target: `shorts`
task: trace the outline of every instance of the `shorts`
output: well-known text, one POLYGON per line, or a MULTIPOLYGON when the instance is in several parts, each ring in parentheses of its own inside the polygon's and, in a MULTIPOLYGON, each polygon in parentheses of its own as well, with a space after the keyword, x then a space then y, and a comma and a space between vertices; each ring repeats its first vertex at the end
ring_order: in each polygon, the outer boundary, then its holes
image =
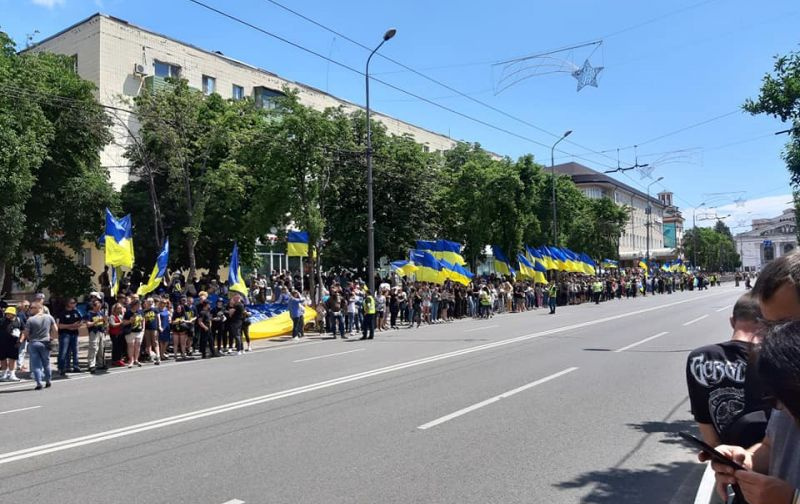
POLYGON ((171 341, 171 335, 169 331, 161 331, 159 334, 158 338, 159 342, 168 343, 171 341))
POLYGON ((8 359, 17 360, 19 355, 19 348, 16 346, 19 340, 17 338, 9 337, 0 337, 0 360, 4 359, 8 359))
POLYGON ((125 335, 126 343, 131 344, 137 342, 141 343, 143 339, 144 331, 139 331, 137 332, 132 332, 125 335))

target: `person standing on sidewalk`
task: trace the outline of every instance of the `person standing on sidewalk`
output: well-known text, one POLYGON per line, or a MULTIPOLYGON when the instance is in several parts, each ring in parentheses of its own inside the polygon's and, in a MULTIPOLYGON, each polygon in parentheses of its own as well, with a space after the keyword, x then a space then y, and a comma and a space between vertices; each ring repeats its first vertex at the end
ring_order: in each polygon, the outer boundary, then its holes
POLYGON ((82 317, 80 313, 76 308, 77 302, 75 298, 68 298, 64 312, 58 316, 59 342, 57 365, 60 376, 66 376, 69 365, 71 356, 72 364, 71 372, 75 373, 80 373, 77 351, 78 347, 78 331, 82 323, 82 317))
POLYGON ((363 304, 364 318, 362 333, 363 335, 361 339, 374 339, 376 308, 376 301, 371 292, 365 287, 365 293, 366 293, 363 304))
POLYGON ((29 317, 21 336, 21 342, 30 341, 29 348, 31 364, 31 372, 36 384, 35 391, 43 388, 42 382, 44 381, 44 387, 51 387, 50 353, 51 345, 51 340, 58 337, 57 323, 50 314, 45 314, 41 303, 37 301, 31 305, 29 317))
POLYGON ((143 340, 145 328, 144 321, 144 316, 139 299, 131 301, 130 310, 131 313, 129 331, 125 336, 125 340, 127 345, 128 363, 128 369, 134 365, 141 367, 139 359, 140 353, 140 348, 143 340))
POLYGON ((17 360, 19 354, 20 340, 22 325, 17 315, 16 307, 6 307, 4 311, 4 317, 0 325, 0 366, 3 372, 0 381, 12 381, 16 382, 21 380, 16 376, 17 360))
POLYGON ((299 338, 304 336, 304 319, 305 309, 303 296, 296 290, 292 290, 288 303, 289 311, 293 324, 292 334, 293 340, 298 340, 299 338))
POLYGON ((89 336, 88 355, 87 360, 90 373, 94 373, 99 364, 100 369, 106 369, 105 360, 105 331, 107 320, 106 313, 101 304, 99 297, 91 297, 90 308, 87 312, 85 319, 88 328, 89 336))
POLYGON ((161 357, 158 339, 159 332, 158 313, 154 306, 154 302, 152 298, 147 298, 144 302, 144 343, 146 351, 155 365, 159 365, 161 357))
POLYGON ((241 296, 238 292, 234 292, 230 301, 229 308, 227 312, 228 318, 228 325, 231 343, 236 345, 236 355, 243 355, 243 350, 242 333, 244 320, 246 311, 241 296))

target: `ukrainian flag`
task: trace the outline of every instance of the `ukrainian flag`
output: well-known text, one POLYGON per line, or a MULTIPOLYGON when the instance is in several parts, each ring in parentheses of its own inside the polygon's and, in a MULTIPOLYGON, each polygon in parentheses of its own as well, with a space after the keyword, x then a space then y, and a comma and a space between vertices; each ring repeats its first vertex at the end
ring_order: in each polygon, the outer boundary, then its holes
POLYGON ((548 247, 554 264, 556 269, 560 271, 568 271, 567 259, 563 253, 559 248, 555 247, 548 247))
POLYGON ((596 275, 596 263, 588 255, 584 253, 579 253, 579 257, 581 260, 584 267, 584 271, 589 275, 596 275))
POLYGON ((646 278, 649 274, 649 270, 648 266, 644 260, 639 260, 638 265, 639 268, 644 270, 646 278))
POLYGON ((436 283, 442 283, 441 272, 441 265, 437 259, 428 251, 415 249, 410 251, 410 259, 418 269, 415 274, 417 281, 436 283))
POLYGON ((412 262, 405 260, 400 260, 391 262, 391 268, 399 275, 405 277, 417 271, 418 269, 412 262))
POLYGON ((556 270, 558 269, 557 265, 552 256, 552 254, 547 246, 543 246, 538 249, 541 255, 541 261, 547 270, 556 270))
POLYGON ((474 275, 460 265, 450 263, 446 260, 440 259, 439 262, 442 269, 442 275, 445 279, 449 279, 463 285, 468 285, 474 275))
POLYGON ((562 248, 561 250, 567 260, 565 262, 569 272, 584 272, 584 269, 579 258, 576 253, 566 248, 562 248))
POLYGON ((287 237, 287 257, 307 257, 309 253, 309 235, 307 231, 289 231, 287 237))
POLYGON ((228 282, 230 291, 239 293, 247 297, 249 292, 245 282, 241 274, 241 269, 239 263, 238 245, 234 243, 229 269, 228 282))
POLYGON ((119 267, 111 267, 111 277, 110 281, 111 285, 110 290, 111 295, 114 299, 116 297, 119 290, 119 278, 121 274, 121 271, 119 267))
POLYGON ((461 244, 446 240, 441 239, 434 242, 433 255, 438 259, 443 259, 451 264, 462 265, 467 264, 461 254, 461 244))
POLYGON ((611 269, 618 268, 618 261, 613 260, 609 259, 603 259, 601 262, 601 267, 605 269, 611 269))
POLYGON ((516 273, 511 264, 509 260, 500 247, 496 245, 492 245, 493 252, 494 258, 494 268, 496 272, 505 275, 513 276, 516 273))
POLYGON ((143 296, 153 291, 158 288, 166 274, 167 270, 169 253, 169 244, 168 239, 165 242, 163 247, 157 258, 156 263, 152 271, 147 284, 142 285, 138 288, 137 293, 139 296, 143 296))
POLYGON ((431 252, 431 253, 436 251, 436 241, 420 240, 416 240, 416 249, 418 250, 431 252))
POLYGON ((546 277, 547 269, 541 262, 537 261, 533 262, 534 274, 534 280, 536 283, 545 284, 545 286, 548 282, 546 277))
POLYGON ((519 266, 519 271, 521 276, 525 278, 534 279, 536 272, 532 263, 523 255, 523 254, 519 253, 517 255, 517 259, 519 266))
POLYGON ((105 239, 105 263, 109 266, 123 266, 129 268, 133 268, 134 258, 134 254, 132 238, 132 225, 130 213, 120 219, 115 218, 107 207, 105 213, 106 220, 105 239))

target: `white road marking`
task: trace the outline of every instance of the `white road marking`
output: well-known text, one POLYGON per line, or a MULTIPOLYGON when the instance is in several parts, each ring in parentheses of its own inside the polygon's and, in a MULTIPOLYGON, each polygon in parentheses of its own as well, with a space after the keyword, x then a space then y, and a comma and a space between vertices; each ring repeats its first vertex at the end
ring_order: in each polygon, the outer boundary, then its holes
POLYGON ((721 312, 729 309, 732 308, 733 305, 728 305, 726 306, 725 306, 714 311, 718 312, 721 312))
POLYGON ((620 353, 635 347, 652 340, 662 336, 668 334, 668 330, 649 337, 629 345, 613 351, 615 353, 620 353))
POLYGON ((684 323, 683 322, 683 326, 688 326, 706 318, 710 315, 706 314, 697 318, 684 323))
POLYGON ((571 367, 538 380, 490 398, 424 424, 417 427, 420 430, 426 430, 444 423, 486 406, 498 401, 509 397, 562 376, 578 369, 577 367, 571 367))
MULTIPOLYGON (((0 465, 12 462, 131 435, 141 432, 163 428, 168 426, 257 405, 380 375, 473 353, 496 348, 541 337, 599 324, 690 302, 696 302, 696 297, 684 300, 565 326, 493 342, 388 366, 295 388, 177 415, 75 438, 0 454, 0 465)), ((709 296, 728 294, 724 292, 709 296)))
POLYGON ((483 330, 492 328, 496 328, 500 326, 498 325, 490 325, 486 326, 483 326, 465 330, 464 332, 471 332, 483 330))
MULTIPOLYGON (((190 361, 186 361, 178 363, 173 360, 165 361, 160 366, 151 365, 134 369, 116 368, 100 375, 94 375, 87 373, 76 376, 72 375, 67 379, 56 381, 58 387, 70 383, 86 379, 104 379, 114 376, 126 376, 130 373, 139 373, 152 370, 165 369, 178 369, 186 365, 201 363, 206 363, 215 362, 215 359, 195 359, 190 361)), ((324 343, 324 341, 312 341, 304 342, 300 341, 286 346, 272 346, 265 348, 258 349, 247 352, 242 356, 227 356, 231 357, 244 358, 246 355, 272 351, 301 348, 324 343)), ((0 391, 9 390, 15 390, 29 388, 30 384, 21 384, 23 385, 5 386, 0 386, 0 391)), ((25 381, 32 384, 32 380, 25 381)))
POLYGON ((304 362, 308 361, 326 358, 356 352, 364 351, 366 349, 362 348, 358 349, 346 351, 330 354, 301 359, 292 361, 294 363, 304 362))
POLYGON ((245 501, 244 501, 237 499, 233 499, 228 501, 222 504, 245 504, 245 501))
POLYGON ((41 408, 41 406, 31 406, 33 407, 20 408, 6 411, 0 412, 0 415, 8 414, 18 412, 31 410, 41 408))

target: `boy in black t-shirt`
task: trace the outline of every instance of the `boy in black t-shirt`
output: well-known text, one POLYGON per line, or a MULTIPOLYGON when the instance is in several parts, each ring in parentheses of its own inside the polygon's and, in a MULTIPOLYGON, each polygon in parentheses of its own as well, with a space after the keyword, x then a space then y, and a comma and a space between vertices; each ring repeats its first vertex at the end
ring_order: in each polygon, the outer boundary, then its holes
POLYGON ((704 440, 710 445, 729 444, 740 446, 750 446, 763 439, 767 419, 765 413, 769 408, 763 397, 756 373, 748 369, 751 351, 760 340, 762 329, 760 322, 761 314, 757 300, 745 293, 735 304, 730 322, 734 332, 730 341, 701 347, 690 353, 687 361, 686 376, 692 412, 704 440))

